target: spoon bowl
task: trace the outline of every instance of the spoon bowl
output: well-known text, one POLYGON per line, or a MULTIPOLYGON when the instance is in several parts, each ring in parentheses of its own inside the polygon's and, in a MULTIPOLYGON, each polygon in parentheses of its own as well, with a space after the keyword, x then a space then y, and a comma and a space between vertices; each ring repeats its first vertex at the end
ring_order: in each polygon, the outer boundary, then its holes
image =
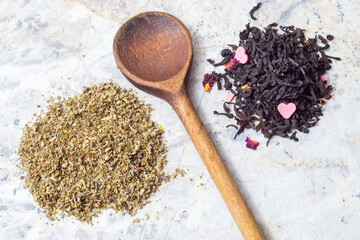
POLYGON ((137 15, 129 20, 120 28, 115 37, 114 44, 114 54, 117 65, 127 79, 140 89, 170 101, 172 95, 180 91, 183 85, 192 57, 192 43, 190 33, 183 23, 176 18, 168 14, 159 12, 149 12, 137 15))
POLYGON ((113 46, 114 54, 117 65, 126 78, 138 88, 165 100, 173 107, 183 124, 227 206, 244 237, 245 240, 262 240, 264 237, 230 173, 205 128, 191 102, 187 92, 188 71, 191 64, 192 54, 192 41, 188 30, 178 19, 168 14, 159 12, 147 12, 138 15, 127 21, 118 31, 115 37, 113 46))

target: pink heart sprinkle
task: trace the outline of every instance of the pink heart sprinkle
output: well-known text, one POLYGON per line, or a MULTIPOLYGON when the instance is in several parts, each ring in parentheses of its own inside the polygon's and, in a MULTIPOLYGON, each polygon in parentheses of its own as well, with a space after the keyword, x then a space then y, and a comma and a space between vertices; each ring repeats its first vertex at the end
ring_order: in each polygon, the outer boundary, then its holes
POLYGON ((321 75, 320 78, 321 80, 327 83, 328 81, 328 80, 327 76, 323 75, 321 75))
POLYGON ((292 114, 296 111, 296 105, 293 103, 284 104, 286 103, 280 103, 278 106, 278 110, 280 114, 281 114, 283 118, 288 119, 290 118, 292 114))
POLYGON ((234 58, 238 60, 241 64, 243 64, 247 63, 248 59, 248 54, 247 56, 245 48, 240 46, 240 47, 237 48, 234 58))
POLYGON ((229 103, 233 100, 234 96, 234 94, 230 92, 226 95, 225 100, 225 102, 229 103))
POLYGON ((239 55, 246 54, 246 51, 244 47, 240 46, 239 46, 236 51, 236 54, 241 54, 239 55))

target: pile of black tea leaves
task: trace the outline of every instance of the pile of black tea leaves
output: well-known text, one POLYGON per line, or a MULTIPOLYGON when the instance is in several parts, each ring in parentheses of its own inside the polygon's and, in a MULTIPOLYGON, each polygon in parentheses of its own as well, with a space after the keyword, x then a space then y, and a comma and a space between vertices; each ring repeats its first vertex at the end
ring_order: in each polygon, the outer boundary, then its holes
POLYGON ((272 136, 278 136, 298 141, 297 132, 308 133, 310 128, 316 125, 322 115, 322 105, 331 98, 330 94, 333 88, 328 82, 326 71, 331 68, 332 60, 341 60, 340 58, 327 55, 324 51, 330 47, 328 41, 333 40, 334 36, 330 35, 325 38, 320 35, 306 39, 303 29, 292 26, 280 26, 276 23, 272 23, 262 30, 247 23, 245 30, 241 31, 239 45, 228 44, 229 49, 222 49, 221 54, 223 60, 218 63, 211 59, 207 61, 214 66, 225 66, 223 73, 213 71, 211 74, 205 74, 204 85, 208 82, 211 86, 216 82, 218 90, 223 89, 230 91, 230 100, 225 100, 223 107, 224 112, 214 111, 214 114, 224 115, 230 118, 235 118, 236 124, 231 124, 226 127, 233 127, 237 129, 234 139, 246 129, 253 129, 260 132, 268 139, 267 147, 272 136))

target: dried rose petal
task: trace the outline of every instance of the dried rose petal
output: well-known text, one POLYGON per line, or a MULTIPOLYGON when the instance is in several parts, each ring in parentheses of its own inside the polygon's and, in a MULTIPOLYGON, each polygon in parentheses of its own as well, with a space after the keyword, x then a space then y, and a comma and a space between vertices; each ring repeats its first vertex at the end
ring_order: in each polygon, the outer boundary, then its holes
POLYGON ((247 137, 246 140, 246 147, 248 148, 252 148, 250 149, 256 150, 256 149, 259 144, 259 142, 252 140, 247 137))
POLYGON ((205 92, 206 92, 210 91, 215 82, 212 74, 204 74, 204 79, 202 83, 203 83, 203 88, 204 86, 205 92))
POLYGON ((237 61, 236 57, 235 59, 234 57, 233 59, 228 61, 224 66, 225 67, 228 69, 232 67, 237 61))
POLYGON ((328 95, 326 95, 323 97, 327 100, 328 100, 332 97, 329 93, 328 95))
POLYGON ((208 83, 206 83, 204 87, 204 91, 207 92, 211 90, 210 84, 208 83))

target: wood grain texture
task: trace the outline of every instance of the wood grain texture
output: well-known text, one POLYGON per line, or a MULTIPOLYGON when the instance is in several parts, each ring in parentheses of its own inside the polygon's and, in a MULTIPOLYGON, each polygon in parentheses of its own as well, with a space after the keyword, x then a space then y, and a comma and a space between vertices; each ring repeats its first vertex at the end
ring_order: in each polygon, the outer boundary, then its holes
POLYGON ((265 239, 243 197, 220 155, 202 123, 187 94, 185 93, 181 93, 174 98, 174 102, 170 102, 186 129, 194 145, 203 161, 215 184, 230 211, 244 238, 245 239, 254 239, 259 240, 265 239))
POLYGON ((190 34, 185 26, 177 19, 169 14, 158 12, 147 12, 135 16, 122 25, 115 37, 113 47, 115 60, 119 68, 127 79, 140 89, 154 95, 164 99, 168 99, 172 98, 174 92, 177 92, 184 87, 184 79, 188 71, 187 67, 191 61, 192 57, 192 46, 190 34), (181 81, 174 81, 174 79, 181 79, 181 81))
POLYGON ((114 57, 119 68, 126 78, 137 87, 142 90, 166 100, 175 110, 186 129, 220 193, 240 230, 246 240, 260 240, 265 239, 243 197, 201 121, 190 100, 187 92, 188 70, 191 65, 192 55, 192 44, 191 37, 186 27, 177 19, 169 14, 158 12, 146 12, 133 17, 122 26, 117 33, 114 40, 114 57))

